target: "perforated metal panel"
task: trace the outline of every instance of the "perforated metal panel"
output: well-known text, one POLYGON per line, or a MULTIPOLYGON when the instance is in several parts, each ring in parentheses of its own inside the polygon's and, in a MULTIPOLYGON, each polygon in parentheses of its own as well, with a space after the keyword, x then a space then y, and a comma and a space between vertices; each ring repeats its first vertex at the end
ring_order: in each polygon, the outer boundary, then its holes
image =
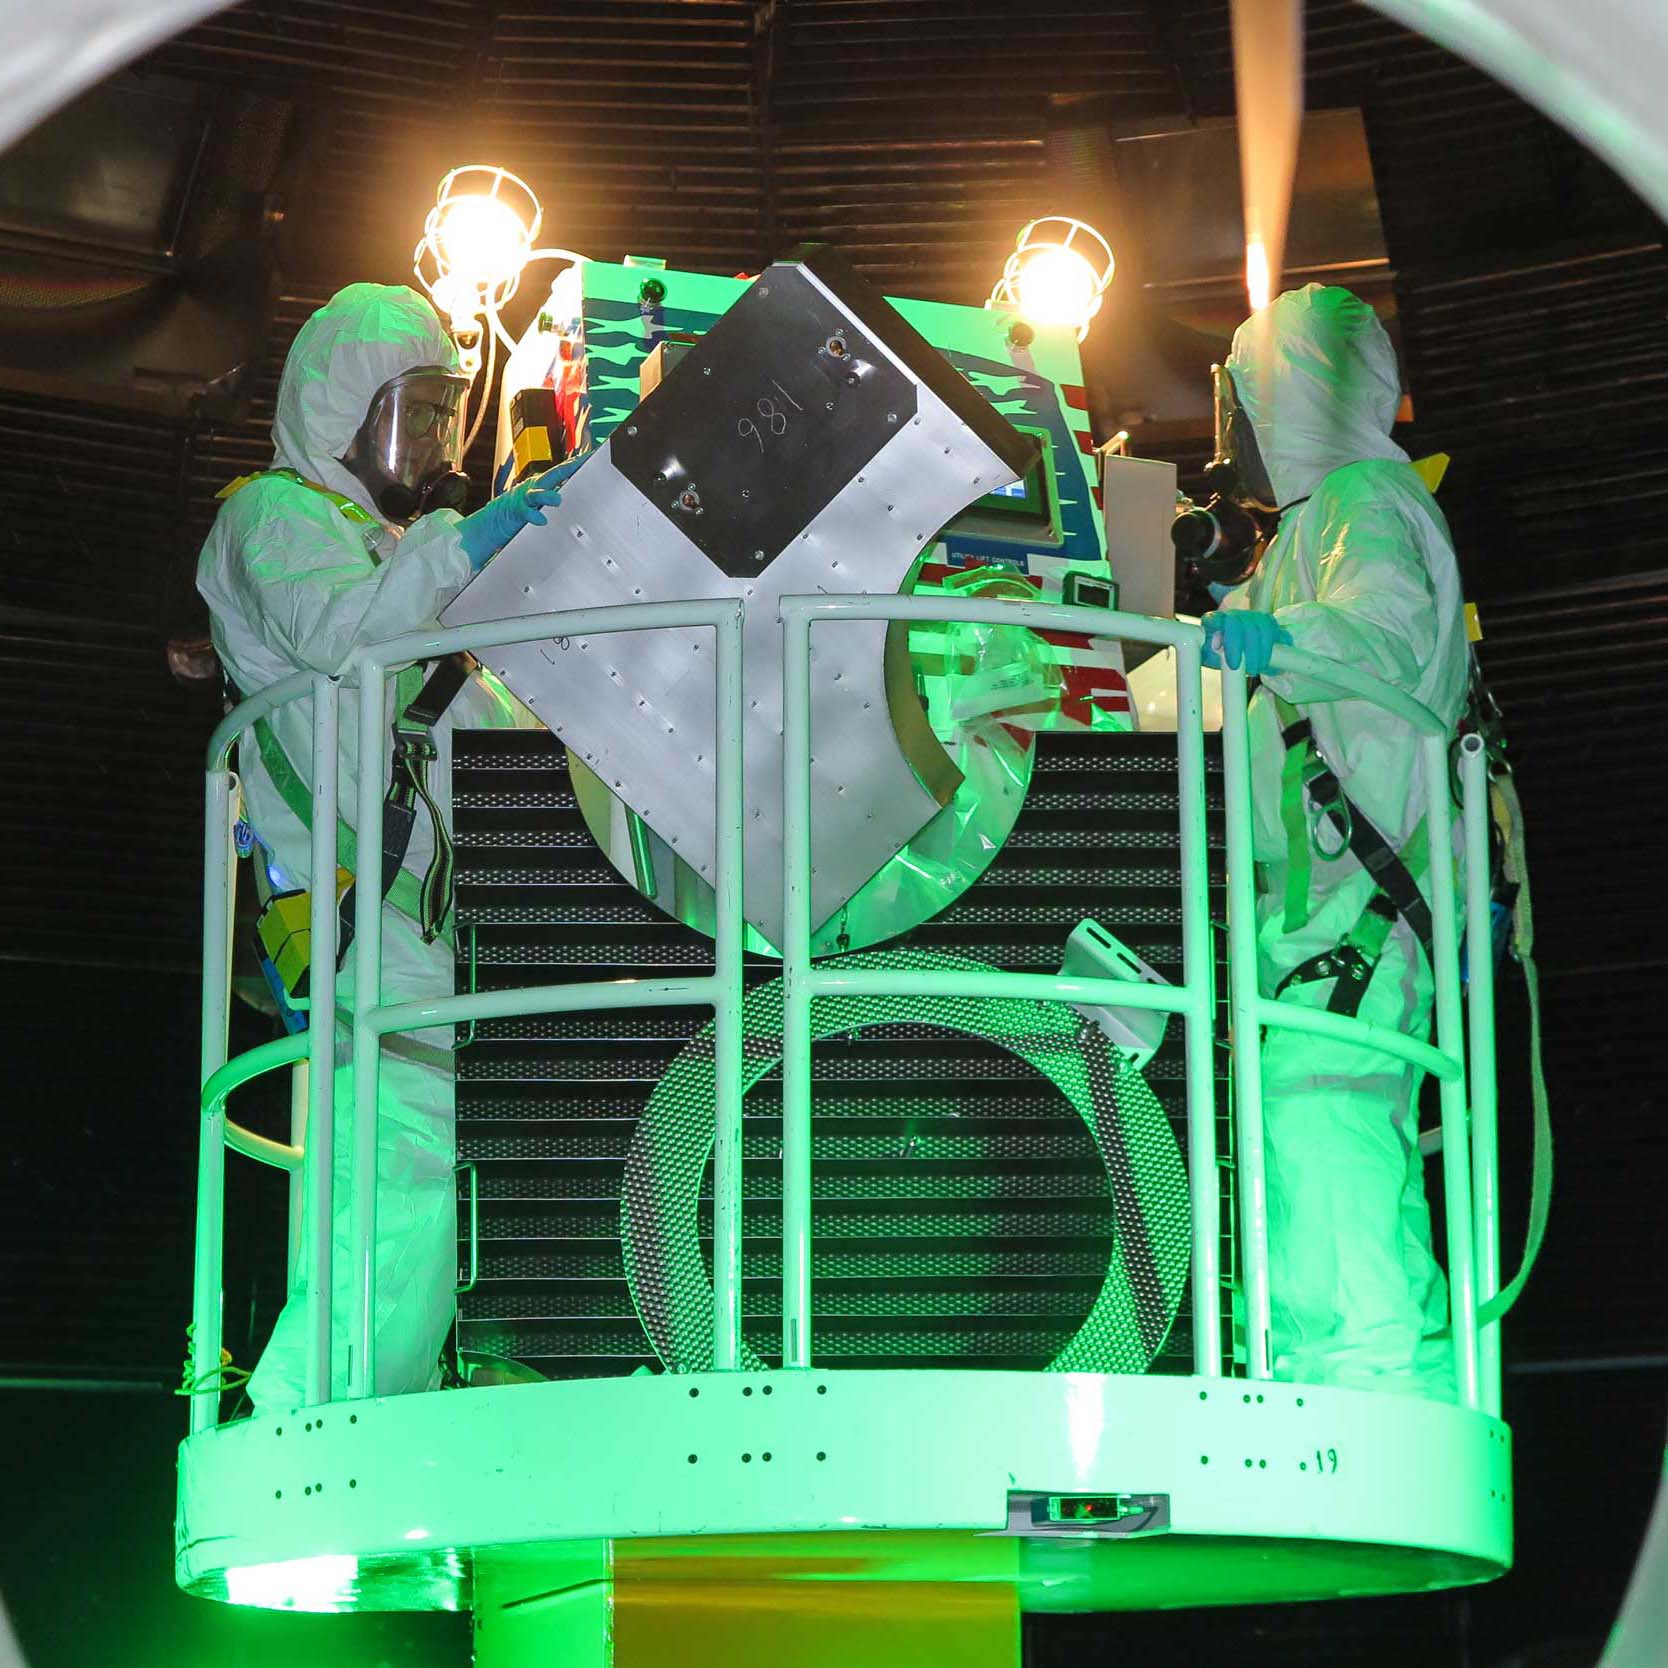
MULTIPOLYGON (((1114 1049, 1097 1027, 1062 1005, 1014 999, 875 997, 812 1002, 812 1041, 906 1032, 912 1039, 941 1033, 993 1042, 1042 1077, 1069 1102, 1092 1137, 1105 1174, 1098 1178, 1015 1176, 995 1153, 983 1153, 977 1173, 944 1175, 913 1135, 902 1138, 894 1151, 904 1173, 848 1177, 837 1171, 813 1179, 813 1200, 874 1203, 893 1213, 845 1219, 840 1226, 896 1239, 929 1237, 940 1226, 937 1216, 911 1212, 910 1204, 1051 1198, 1057 1227, 1090 1235, 1110 1229, 1105 1276, 1081 1324, 1048 1354, 1050 1370, 1143 1372, 1163 1345, 1184 1287, 1190 1252, 1188 1194, 1179 1148, 1158 1104, 1134 1063, 1114 1049), (1094 1207, 1111 1199, 1111 1224, 1094 1207), (924 1163, 930 1172, 924 1181, 908 1172, 924 1163), (1087 1212, 1073 1208, 1072 1200, 1093 1201, 1087 1212)), ((621 1232, 633 1302, 662 1362, 675 1371, 708 1371, 713 1365, 712 1281, 698 1234, 698 1205, 713 1146, 716 1052, 710 1023, 685 1046, 651 1097, 626 1157, 621 1232)), ((742 1010, 744 1090, 779 1062, 783 1020, 781 980, 755 986, 742 1010)), ((837 964, 855 969, 985 971, 967 958, 898 949, 844 957, 837 964)), ((743 1232, 780 1234, 780 1214, 748 1202, 780 1197, 780 1174, 766 1172, 743 1191, 743 1232)), ((889 1331, 887 1346, 905 1355, 937 1353, 932 1338, 889 1331)), ((778 1352, 772 1341, 743 1337, 742 1366, 757 1369, 778 1352)), ((921 1294, 904 1291, 897 1312, 950 1313, 953 1298, 937 1309, 908 1302, 921 1294)), ((979 1223, 986 1234, 1010 1231, 1010 1214, 999 1211, 979 1223)), ((1044 1311, 1070 1315, 1076 1306, 1068 1300, 1044 1311)), ((898 1272, 908 1282, 912 1266, 906 1250, 898 1272)), ((889 1311, 883 1295, 868 1312, 880 1317, 889 1311)))
MULTIPOLYGON (((1086 1324, 1106 1279, 1117 1227, 1106 1167, 1083 1117, 1035 1067, 999 1045, 918 1022, 919 1017, 820 1043, 814 1050, 814 1305, 818 1359, 875 1365, 1046 1367, 1086 1324)), ((461 1300, 461 1347, 517 1359, 553 1376, 614 1374, 659 1362, 634 1308, 618 1232, 630 1152, 655 1089, 709 1016, 693 1010, 551 1016, 487 1023, 459 1056, 459 1154, 480 1166, 481 1283, 461 1300)), ((1042 737, 1031 796, 1009 843, 979 886, 904 941, 911 947, 1021 970, 1056 970, 1069 927, 1094 914, 1162 971, 1179 974, 1173 737, 1042 737)), ((454 767, 463 979, 473 936, 479 986, 710 970, 711 943, 648 905, 603 865, 582 830, 559 750, 542 734, 502 732, 460 736, 454 767)), ((745 1096, 743 1317, 748 1339, 768 1361, 780 1326, 780 1071, 772 1064, 745 1096)), ((1144 1075, 1183 1152, 1179 1024, 1144 1075)), ((1184 1291, 1153 1368, 1188 1370, 1194 1320, 1184 1291)), ((699 1183, 695 1233, 710 1264, 710 1166, 699 1183)), ((777 964, 761 959, 749 969, 751 985, 774 980, 777 964)), ((1221 1147, 1228 1153, 1225 1084, 1218 1101, 1221 1147)))

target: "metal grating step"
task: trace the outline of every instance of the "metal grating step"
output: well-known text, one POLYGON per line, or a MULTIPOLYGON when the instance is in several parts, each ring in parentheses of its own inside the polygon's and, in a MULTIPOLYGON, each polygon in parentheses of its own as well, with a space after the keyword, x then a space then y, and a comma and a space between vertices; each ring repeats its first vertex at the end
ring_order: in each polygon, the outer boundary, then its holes
MULTIPOLYGON (((889 1165, 899 1157, 940 1161, 963 1160, 985 1165, 995 1158, 1009 1164, 1080 1156, 1082 1148, 1076 1132, 1015 1133, 1011 1119, 958 1120, 966 1126, 965 1133, 922 1133, 912 1128, 913 1120, 893 1117, 897 1127, 884 1133, 830 1134, 830 1119, 818 1118, 813 1143, 813 1163, 821 1165, 872 1163, 889 1165)), ((630 1143, 631 1126, 623 1126, 615 1133, 590 1135, 549 1134, 545 1125, 524 1122, 507 1129, 472 1119, 459 1129, 473 1159, 486 1171, 488 1164, 535 1164, 548 1159, 578 1163, 614 1164, 616 1176, 630 1143)), ((744 1160, 780 1163, 780 1135, 746 1133, 743 1139, 744 1160)))
MULTIPOLYGON (((978 1243, 1079 1240, 1100 1245, 1103 1272, 1111 1206, 1103 1197, 1084 1209, 1042 1208, 1024 1210, 1000 1208, 1007 1201, 994 1197, 972 1201, 899 1200, 897 1209, 863 1211, 857 1206, 881 1202, 873 1197, 865 1200, 826 1201, 813 1217, 814 1236, 836 1250, 846 1241, 886 1240, 959 1241, 978 1243)), ((619 1213, 610 1199, 599 1209, 596 1199, 550 1200, 534 1194, 480 1200, 480 1231, 483 1250, 502 1239, 612 1240, 619 1235, 619 1213)), ((757 1207, 747 1212, 745 1230, 748 1237, 776 1241, 781 1233, 781 1212, 757 1207)), ((699 1217, 701 1238, 710 1238, 710 1204, 699 1217)))
MULTIPOLYGON (((952 1277, 983 1281, 1024 1277, 1049 1282, 1078 1276, 1098 1282, 1106 1272, 1103 1246, 1028 1247, 1002 1244, 956 1247, 900 1241, 857 1250, 835 1245, 813 1249, 812 1273, 816 1282, 903 1280, 913 1283, 952 1277)), ((498 1280, 537 1281, 558 1289, 566 1282, 617 1281, 624 1292, 625 1276, 617 1236, 589 1243, 578 1238, 537 1234, 503 1237, 482 1247, 480 1270, 482 1284, 498 1280)), ((778 1244, 743 1245, 743 1274, 746 1279, 779 1283, 783 1266, 778 1244)))
MULTIPOLYGON (((895 1079, 899 1046, 911 1045, 911 1056, 932 1069, 939 1084, 954 1087, 958 1108, 962 1095, 999 1082, 1037 1083, 1037 1073, 1027 1062, 988 1045, 970 1054, 967 1041, 952 1033, 938 1031, 931 1041, 907 1037, 879 1043, 870 1040, 834 1041, 823 1048, 828 1060, 818 1062, 819 1083, 892 1083, 895 1079)), ((540 1050, 522 1043, 501 1049, 478 1048, 466 1052, 459 1062, 460 1080, 472 1083, 495 1081, 578 1083, 599 1080, 657 1082, 679 1050, 667 1044, 646 1041, 604 1044, 570 1043, 540 1050)), ((762 1085, 780 1082, 780 1066, 772 1066, 760 1080, 762 1085)), ((1062 1102, 1055 1098, 1048 1103, 1058 1117, 1062 1102)))
MULTIPOLYGON (((901 1174, 893 1163, 900 1155, 896 1139, 872 1153, 870 1164, 853 1170, 830 1165, 812 1178, 814 1199, 831 1201, 930 1200, 1090 1200, 1101 1204, 1107 1191, 1099 1165, 1075 1171, 1019 1169, 1012 1158, 1001 1172, 991 1172, 986 1157, 934 1163, 916 1138, 911 1138, 907 1155, 916 1162, 901 1174)), ((482 1204, 514 1200, 616 1202, 619 1195, 618 1174, 604 1174, 602 1166, 532 1165, 505 1166, 481 1162, 478 1196, 482 1204)), ((780 1163, 755 1161, 744 1165, 743 1198, 748 1201, 781 1199, 780 1163)), ((703 1211, 711 1206, 710 1194, 702 1194, 703 1211)), ((750 1215, 748 1229, 762 1232, 750 1215)))
MULTIPOLYGON (((832 1288, 821 1298, 821 1312, 830 1317, 903 1316, 1028 1318, 1077 1315, 1092 1292, 1087 1278, 1042 1285, 1035 1282, 1000 1284, 966 1281, 925 1286, 917 1283, 906 1289, 880 1284, 832 1288)), ((506 1323, 530 1321, 557 1322, 573 1318, 630 1319, 633 1311, 624 1287, 596 1291, 562 1290, 558 1304, 549 1289, 539 1286, 521 1290, 488 1288, 469 1294, 463 1308, 471 1321, 506 1323)), ((743 1312, 747 1320, 780 1320, 779 1292, 756 1284, 744 1291, 743 1312)))
MULTIPOLYGON (((818 1358, 870 1367, 879 1358, 887 1364, 924 1368, 966 1366, 972 1361, 983 1367, 993 1362, 1020 1367, 1048 1361, 1074 1328, 1044 1327, 1025 1328, 956 1325, 944 1328, 859 1325, 849 1328, 832 1318, 818 1325, 818 1358)), ((537 1365, 564 1361, 550 1376, 568 1376, 564 1358, 609 1356, 629 1360, 649 1358, 643 1334, 634 1317, 612 1326, 586 1321, 506 1326, 471 1321, 469 1347, 537 1365)), ((749 1344, 768 1361, 778 1356, 772 1327, 763 1325, 747 1333, 749 1344)))
MULTIPOLYGON (((483 988, 529 982, 563 982, 536 972, 540 969, 570 971, 576 980, 620 977, 624 968, 650 968, 693 974, 712 972, 711 946, 670 921, 633 932, 600 933, 573 926, 566 933, 532 932, 522 925, 480 934, 478 965, 488 976, 481 980, 483 988), (491 978, 492 969, 514 970, 514 977, 491 978)), ((947 950, 1014 971, 1058 972, 1063 936, 1057 929, 1037 929, 1033 940, 1016 931, 1004 938, 960 933, 939 919, 916 928, 907 941, 915 947, 947 950)), ((1134 927, 1118 935, 1165 977, 1180 974, 1179 937, 1134 927)), ((1096 896, 1086 893, 1082 914, 1092 914, 1096 896)))

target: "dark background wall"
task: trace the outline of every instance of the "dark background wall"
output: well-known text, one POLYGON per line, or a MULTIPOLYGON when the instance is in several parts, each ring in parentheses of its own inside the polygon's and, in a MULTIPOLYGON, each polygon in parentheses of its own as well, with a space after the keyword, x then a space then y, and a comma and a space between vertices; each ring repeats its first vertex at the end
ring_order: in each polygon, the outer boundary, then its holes
MULTIPOLYGON (((1021 221, 1064 202, 1093 219, 1106 189, 1094 139, 1232 111, 1226 8, 1219 0, 1045 0, 1020 8, 962 0, 630 0, 517 8, 385 0, 276 0, 234 7, 156 53, 146 68, 292 106, 291 153, 267 228, 271 315, 244 414, 207 426, 34 394, 0 393, 0 673, 7 699, 0 812, 0 1006, 10 1087, 0 1371, 16 1379, 105 1378, 158 1387, 82 1398, 41 1389, 7 1392, 15 1428, 30 1429, 31 1511, 72 1538, 103 1518, 89 1563, 38 1564, 33 1537, 8 1532, 0 1579, 41 1668, 96 1659, 67 1620, 90 1572, 163 1640, 206 1623, 167 1590, 169 1444, 189 1287, 200 748, 217 706, 169 680, 159 640, 189 617, 188 567, 225 480, 264 461, 275 375, 298 322, 343 281, 402 278, 435 179, 457 160, 499 159, 535 181, 547 206, 546 238, 606 259, 639 252, 702 271, 749 271, 808 236, 836 240, 897 293, 979 301, 1021 221)), ((1521 1548, 1515 1574, 1482 1593, 1269 1613, 1047 1622, 1031 1630, 1037 1666, 1139 1646, 1181 1662, 1488 1665, 1537 1640, 1602 1636, 1658 1470, 1668 1351, 1657 1182, 1665 1158, 1656 1031, 1665 988, 1660 895, 1668 590, 1668 271, 1660 224, 1573 141, 1479 73, 1348 0, 1311 0, 1309 102, 1364 112, 1420 449, 1454 454, 1443 496, 1485 627, 1484 662, 1507 716, 1528 814, 1547 1008, 1547 1064, 1560 1136, 1559 1198, 1542 1268, 1508 1333, 1508 1411, 1518 1434, 1521 1548)), ((441 1618, 307 1636, 313 1662, 446 1661, 458 1637, 441 1618)), ((1522 1214, 1527 1100, 1515 1069, 1506 1083, 1507 1210, 1522 1214)), ((217 1661, 300 1660, 297 1634, 264 1657, 235 1629, 211 1634, 217 1661)), ((1523 1013, 1509 996, 1503 1018, 1508 1059, 1521 1045, 1523 1013)), ((1174 443, 1186 470, 1202 448, 1174 443)))

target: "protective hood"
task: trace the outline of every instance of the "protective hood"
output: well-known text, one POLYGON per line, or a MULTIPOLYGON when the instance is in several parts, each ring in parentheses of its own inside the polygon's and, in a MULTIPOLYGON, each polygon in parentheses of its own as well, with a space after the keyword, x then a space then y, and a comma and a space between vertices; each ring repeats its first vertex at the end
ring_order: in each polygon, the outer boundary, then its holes
POLYGON ((1389 438, 1400 397, 1400 381, 1390 340, 1370 307, 1346 289, 1313 284, 1285 293, 1238 327, 1227 363, 1241 406, 1249 418, 1280 507, 1309 496, 1333 469, 1370 458, 1407 462, 1407 454, 1389 438))
POLYGON ((304 323, 287 356, 279 387, 272 431, 277 462, 377 513, 368 488, 338 461, 347 451, 377 391, 392 378, 418 365, 457 367, 456 346, 429 302, 410 287, 357 283, 342 289, 304 323))

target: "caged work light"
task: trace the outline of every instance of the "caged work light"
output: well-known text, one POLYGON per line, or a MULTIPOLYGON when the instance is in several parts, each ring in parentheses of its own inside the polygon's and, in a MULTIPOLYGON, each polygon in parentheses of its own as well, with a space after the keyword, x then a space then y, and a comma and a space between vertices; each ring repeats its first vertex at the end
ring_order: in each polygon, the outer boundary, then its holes
POLYGON ((497 314, 515 293, 542 224, 542 208, 532 188, 507 169, 477 163, 453 169, 443 177, 413 256, 415 275, 457 335, 465 373, 474 376, 480 370, 480 346, 483 321, 498 335, 505 335, 497 314))
POLYGON ((1087 223, 1070 216, 1047 216, 1032 221, 1023 228, 986 305, 1010 307, 1032 326, 1072 327, 1081 343, 1100 307, 1115 270, 1115 256, 1105 238, 1087 223))
MULTIPOLYGON (((536 246, 543 221, 543 209, 533 188, 510 170, 491 164, 469 164, 452 169, 442 178, 413 255, 413 273, 449 325, 457 344, 461 371, 473 381, 482 371, 483 334, 489 353, 485 389, 490 391, 497 346, 513 352, 515 341, 500 319, 501 309, 515 296, 525 267, 534 260, 557 259, 577 264, 583 257, 567 249, 536 246)), ((472 442, 487 405, 484 395, 466 445, 472 442)))

